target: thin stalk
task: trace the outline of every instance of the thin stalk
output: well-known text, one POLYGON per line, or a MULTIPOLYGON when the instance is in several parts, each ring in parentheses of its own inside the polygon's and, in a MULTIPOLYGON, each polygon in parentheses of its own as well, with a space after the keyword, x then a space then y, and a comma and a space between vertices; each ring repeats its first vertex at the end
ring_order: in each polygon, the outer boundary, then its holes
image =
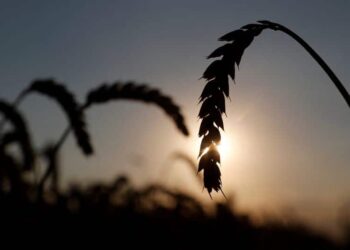
MULTIPOLYGON (((49 164, 49 166, 47 167, 45 172, 38 185, 38 198, 42 197, 43 189, 44 191, 44 186, 47 180, 53 172, 54 170, 54 166, 53 164, 49 164)), ((59 150, 65 141, 71 130, 71 126, 69 125, 64 131, 59 140, 56 144, 53 150, 53 154, 57 154, 59 150)))
MULTIPOLYGON (((54 151, 56 153, 57 153, 67 138, 71 130, 71 125, 69 124, 66 128, 58 141, 55 146, 54 151)), ((85 111, 89 106, 85 104, 84 105, 80 107, 81 111, 85 111)))
MULTIPOLYGON (((49 165, 46 170, 44 174, 39 183, 38 188, 38 199, 40 199, 44 190, 44 186, 47 180, 50 176, 53 173, 54 169, 52 165, 49 165)), ((66 128, 57 142, 54 147, 53 152, 56 155, 66 140, 71 131, 71 125, 69 124, 66 128)), ((84 110, 88 107, 85 105, 80 108, 83 110, 84 110)))
POLYGON ((276 23, 271 23, 272 25, 276 25, 271 29, 281 31, 288 35, 298 42, 316 61, 322 68, 333 82, 344 99, 350 108, 350 96, 343 84, 341 82, 335 74, 322 58, 318 55, 316 51, 309 46, 302 38, 292 31, 284 26, 276 23))

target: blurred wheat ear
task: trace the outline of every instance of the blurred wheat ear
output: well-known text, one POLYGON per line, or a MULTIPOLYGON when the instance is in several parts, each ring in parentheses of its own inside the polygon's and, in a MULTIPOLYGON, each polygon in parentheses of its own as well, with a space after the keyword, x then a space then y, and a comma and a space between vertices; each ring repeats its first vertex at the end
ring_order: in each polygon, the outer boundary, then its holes
POLYGON ((39 80, 33 81, 31 85, 25 90, 21 93, 20 97, 23 98, 30 93, 34 92, 42 94, 56 101, 60 105, 67 116, 74 133, 78 145, 81 149, 85 155, 90 155, 94 152, 90 141, 90 137, 88 132, 86 128, 85 116, 83 110, 77 102, 74 95, 62 84, 58 83, 51 79, 45 79, 43 80, 39 80))
POLYGON ((216 191, 221 190, 220 155, 216 147, 221 141, 220 129, 224 129, 222 114, 226 112, 225 105, 225 97, 229 98, 229 76, 234 82, 236 67, 238 68, 245 50, 260 33, 265 29, 270 29, 276 31, 281 31, 288 35, 298 42, 316 61, 322 68, 330 78, 350 108, 350 98, 349 94, 343 85, 334 73, 319 55, 299 36, 287 28, 279 24, 268 21, 258 21, 258 23, 248 24, 239 29, 228 33, 219 38, 219 41, 229 42, 215 50, 206 58, 219 58, 211 63, 204 72, 202 78, 206 79, 207 82, 200 96, 199 100, 202 105, 199 112, 199 118, 202 119, 199 131, 199 138, 203 136, 199 154, 199 162, 198 171, 204 170, 204 186, 210 194, 213 188, 216 191))
POLYGON ((34 153, 30 135, 25 120, 16 108, 4 100, 0 100, 0 111, 6 120, 10 121, 10 122, 13 127, 12 131, 1 136, 0 141, 1 146, 5 146, 14 142, 17 142, 21 151, 23 159, 22 161, 23 169, 25 170, 29 170, 33 169, 35 156, 34 157, 34 153))
POLYGON ((145 84, 137 84, 133 82, 127 82, 125 83, 117 82, 113 84, 103 84, 95 89, 91 90, 87 95, 85 104, 84 109, 93 106, 91 105, 102 104, 114 100, 123 100, 121 99, 140 101, 147 103, 154 104, 161 108, 173 121, 180 132, 188 137, 189 133, 179 106, 172 100, 172 98, 164 94, 159 90, 148 86, 145 84))
MULTIPOLYGON (((189 133, 179 106, 168 96, 163 94, 162 92, 155 88, 151 88, 145 84, 137 84, 133 82, 127 82, 125 83, 117 82, 113 84, 103 84, 89 91, 87 95, 85 104, 81 107, 81 111, 84 111, 89 108, 95 105, 100 104, 104 104, 111 101, 123 100, 131 100, 140 101, 157 105, 159 107, 172 119, 177 127, 181 133, 188 137, 189 133)), ((65 130, 60 139, 57 143, 55 147, 57 152, 61 146, 64 142, 70 132, 71 128, 69 125, 65 130)))

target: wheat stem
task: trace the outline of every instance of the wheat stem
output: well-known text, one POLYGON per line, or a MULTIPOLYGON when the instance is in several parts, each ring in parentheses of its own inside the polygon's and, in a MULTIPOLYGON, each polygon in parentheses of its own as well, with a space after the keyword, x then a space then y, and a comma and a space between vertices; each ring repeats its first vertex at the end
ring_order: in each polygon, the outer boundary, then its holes
MULTIPOLYGON (((40 180, 38 187, 38 198, 40 199, 42 196, 44 189, 45 184, 48 179, 55 169, 54 170, 53 165, 49 164, 49 166, 47 167, 45 172, 43 176, 40 180)), ((62 146, 66 140, 72 129, 71 125, 69 124, 63 132, 56 144, 55 144, 52 152, 53 154, 57 154, 62 146)))
MULTIPOLYGON (((133 83, 121 84, 122 83, 118 83, 111 85, 103 85, 93 90, 88 94, 87 99, 85 104, 80 107, 80 111, 82 112, 88 109, 94 104, 105 103, 111 100, 126 99, 148 102, 153 103, 161 107, 167 114, 173 118, 176 124, 180 130, 183 134, 188 135, 188 131, 184 123, 184 119, 181 113, 180 114, 180 109, 169 97, 164 95, 156 89, 149 88, 145 85, 137 85, 133 83)), ((53 149, 53 153, 56 155, 66 140, 72 128, 70 123, 66 128, 56 144, 53 149)), ((45 183, 54 170, 53 168, 48 167, 40 182, 38 190, 39 197, 42 193, 44 188, 45 183)))
POLYGON ((272 29, 281 31, 283 32, 291 37, 301 45, 316 61, 326 73, 333 82, 336 87, 350 108, 350 96, 346 89, 339 79, 327 64, 309 44, 305 42, 302 38, 292 31, 286 27, 280 24, 274 23, 270 23, 274 26, 269 28, 272 29))

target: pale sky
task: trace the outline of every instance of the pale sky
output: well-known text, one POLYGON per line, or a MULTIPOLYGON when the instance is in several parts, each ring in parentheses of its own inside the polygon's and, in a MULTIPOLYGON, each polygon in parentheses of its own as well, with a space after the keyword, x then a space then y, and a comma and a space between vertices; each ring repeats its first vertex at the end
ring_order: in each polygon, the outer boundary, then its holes
MULTIPOLYGON (((196 180, 181 162, 172 163, 169 158, 173 152, 180 150, 196 158, 200 141, 196 136, 200 123, 196 116, 199 110, 198 98, 205 83, 199 78, 209 63, 205 58, 213 50, 223 44, 216 40, 221 35, 257 20, 265 19, 280 23, 290 28, 306 40, 332 68, 349 91, 350 87, 349 56, 350 52, 350 1, 180 1, 129 1, 0 1, 0 97, 11 100, 35 78, 53 77, 68 86, 83 102, 86 91, 100 84, 117 80, 133 80, 151 85, 172 96, 181 106, 192 136, 187 139, 180 134, 170 120, 156 107, 144 104, 121 101, 94 108, 88 112, 88 122, 96 152, 89 160, 82 156, 73 139, 69 139, 62 152, 62 182, 111 180, 121 173, 128 173, 135 183, 162 181, 173 187, 183 188, 197 194, 207 201, 208 195, 192 180, 196 180)), ((222 167, 224 192, 233 194, 238 208, 244 211, 277 213, 287 207, 294 209, 296 214, 324 227, 335 227, 339 209, 350 197, 350 110, 328 77, 307 53, 292 39, 281 33, 265 30, 245 52, 236 79, 236 85, 231 84, 231 102, 227 103, 227 116, 224 120, 226 131, 224 135, 231 145, 231 151, 224 153, 222 167)), ((31 96, 20 107, 27 117, 37 147, 48 141, 57 140, 66 125, 66 119, 57 105, 40 96, 31 96)))

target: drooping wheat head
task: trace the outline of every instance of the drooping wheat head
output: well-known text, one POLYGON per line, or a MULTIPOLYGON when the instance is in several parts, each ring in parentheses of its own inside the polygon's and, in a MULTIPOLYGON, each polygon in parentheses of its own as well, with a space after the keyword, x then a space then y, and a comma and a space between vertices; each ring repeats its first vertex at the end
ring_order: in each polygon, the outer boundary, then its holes
POLYGON ((163 94, 160 90, 150 87, 145 84, 137 84, 133 82, 128 82, 124 83, 116 82, 112 84, 103 84, 95 89, 91 90, 87 95, 86 99, 86 103, 84 106, 84 109, 96 104, 102 104, 114 100, 120 100, 124 99, 140 101, 157 105, 159 107, 173 120, 180 132, 186 136, 190 135, 185 124, 184 118, 178 105, 174 103, 172 99, 168 96, 163 94))
POLYGON ((200 96, 200 101, 202 104, 198 117, 202 119, 199 131, 199 137, 203 138, 200 146, 198 171, 204 171, 204 186, 210 194, 213 189, 217 191, 221 190, 221 186, 220 157, 217 147, 221 140, 220 129, 224 130, 224 126, 222 118, 222 114, 226 112, 225 105, 225 97, 229 98, 229 76, 234 82, 235 76, 235 66, 239 66, 244 51, 250 44, 253 40, 255 36, 261 32, 263 27, 260 25, 247 25, 238 30, 228 33, 218 40, 230 42, 215 50, 207 57, 208 59, 221 57, 209 65, 203 74, 203 78, 208 80, 200 96))
POLYGON ((31 84, 21 95, 23 97, 32 92, 40 93, 56 101, 60 105, 67 116, 74 133, 77 143, 82 150, 85 155, 90 155, 94 152, 90 141, 90 137, 88 132, 86 128, 85 116, 83 110, 76 100, 74 95, 62 84, 56 82, 52 79, 44 79, 42 80, 34 80, 31 84))
POLYGON ((204 170, 204 186, 210 194, 212 190, 219 191, 221 188, 220 157, 217 147, 221 140, 220 129, 224 130, 222 114, 226 112, 225 107, 225 97, 229 98, 229 76, 234 82, 235 78, 235 66, 238 68, 245 50, 260 33, 265 29, 270 29, 276 31, 281 31, 288 35, 298 42, 319 64, 324 70, 333 82, 350 108, 350 98, 349 94, 343 85, 334 73, 318 54, 299 36, 287 28, 279 24, 264 20, 257 23, 245 25, 239 29, 228 33, 219 38, 219 41, 223 41, 227 43, 213 51, 207 58, 219 58, 211 63, 207 68, 203 74, 203 78, 207 80, 206 84, 199 99, 202 104, 198 117, 202 119, 199 131, 199 137, 203 138, 200 146, 198 171, 204 170))
POLYGON ((22 156, 22 160, 23 170, 29 170, 33 169, 34 163, 34 153, 30 135, 25 120, 18 110, 13 106, 4 100, 0 100, 0 113, 4 116, 6 120, 10 121, 13 128, 13 130, 1 136, 0 140, 0 144, 3 146, 10 144, 14 142, 17 142, 21 151, 22 156))

